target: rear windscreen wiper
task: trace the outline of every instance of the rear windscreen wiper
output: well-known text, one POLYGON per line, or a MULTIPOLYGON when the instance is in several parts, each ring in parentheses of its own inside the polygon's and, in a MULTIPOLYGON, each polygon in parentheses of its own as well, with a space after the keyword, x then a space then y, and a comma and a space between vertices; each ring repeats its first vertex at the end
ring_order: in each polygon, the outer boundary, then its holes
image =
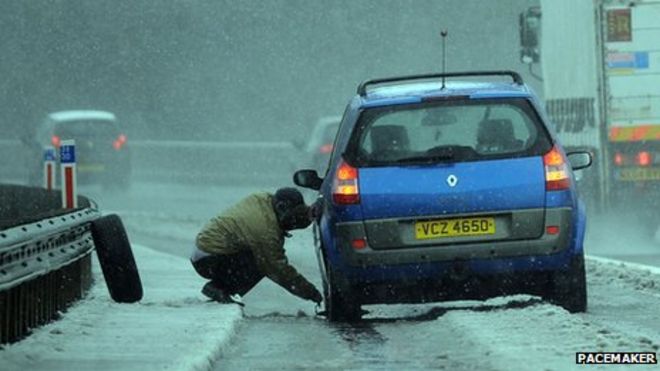
POLYGON ((438 161, 442 161, 453 160, 455 157, 453 153, 447 153, 447 154, 419 156, 408 157, 396 160, 395 162, 400 163, 429 163, 438 161))

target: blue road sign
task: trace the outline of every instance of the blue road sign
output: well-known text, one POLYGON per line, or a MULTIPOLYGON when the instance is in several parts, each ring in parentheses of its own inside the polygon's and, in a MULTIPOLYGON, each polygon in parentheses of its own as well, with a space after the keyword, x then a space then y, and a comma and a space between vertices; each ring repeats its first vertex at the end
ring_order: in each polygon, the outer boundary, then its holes
POLYGON ((44 152, 44 161, 56 161, 56 153, 54 148, 46 148, 44 152))
POLYGON ((60 160, 62 164, 71 164, 75 163, 75 143, 72 141, 63 141, 60 147, 60 160))

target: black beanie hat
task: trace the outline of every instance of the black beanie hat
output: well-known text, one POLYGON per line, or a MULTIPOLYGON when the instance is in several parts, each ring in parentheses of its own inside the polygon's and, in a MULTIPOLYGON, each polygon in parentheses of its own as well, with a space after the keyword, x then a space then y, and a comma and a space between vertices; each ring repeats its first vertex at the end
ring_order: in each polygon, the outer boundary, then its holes
POLYGON ((274 196, 275 209, 278 213, 283 212, 292 208, 297 205, 304 204, 304 200, 302 195, 297 189, 290 187, 285 187, 277 190, 274 196))
POLYGON ((305 228, 312 222, 308 217, 308 208, 305 204, 302 194, 297 189, 290 187, 285 187, 277 190, 273 199, 273 206, 279 223, 283 230, 287 230, 305 228))

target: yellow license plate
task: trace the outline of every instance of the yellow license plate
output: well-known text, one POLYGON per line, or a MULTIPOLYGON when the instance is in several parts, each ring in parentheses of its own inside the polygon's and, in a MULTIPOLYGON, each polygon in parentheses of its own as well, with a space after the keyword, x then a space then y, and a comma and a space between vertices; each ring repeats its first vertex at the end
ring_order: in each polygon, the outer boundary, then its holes
POLYGON ((415 222, 415 235, 416 239, 430 239, 448 237, 475 236, 480 235, 490 235, 495 233, 495 221, 493 217, 476 217, 472 218, 464 218, 424 221, 415 222))
POLYGON ((618 178, 621 180, 626 181, 655 180, 660 180, 660 168, 629 168, 619 170, 619 174, 618 178))
POLYGON ((102 164, 79 164, 77 167, 78 171, 83 172, 101 172, 105 170, 105 166, 102 164))

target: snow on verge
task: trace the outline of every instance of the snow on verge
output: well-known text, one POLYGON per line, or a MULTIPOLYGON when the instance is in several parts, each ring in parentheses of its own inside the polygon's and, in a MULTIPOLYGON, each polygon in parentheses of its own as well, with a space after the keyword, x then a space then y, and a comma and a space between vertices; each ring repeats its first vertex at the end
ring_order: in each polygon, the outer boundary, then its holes
POLYGON ((587 264, 586 264, 588 279, 604 285, 615 284, 623 284, 639 291, 644 291, 656 294, 660 294, 660 268, 656 267, 593 256, 587 256, 587 264))
POLYGON ((0 362, 2 370, 119 370, 209 370, 235 331, 237 323, 242 316, 241 308, 234 305, 221 305, 206 301, 199 292, 204 281, 198 277, 186 259, 164 254, 139 245, 133 245, 133 250, 140 273, 144 289, 144 299, 137 304, 120 304, 113 302, 110 298, 96 258, 93 265, 95 284, 87 297, 79 302, 63 314, 62 318, 36 330, 27 338, 0 351, 0 362))
POLYGON ((575 364, 575 353, 587 351, 619 351, 623 349, 630 349, 636 351, 658 351, 645 339, 640 339, 636 335, 610 331, 590 322, 588 314, 570 314, 560 307, 548 304, 536 304, 525 308, 503 309, 479 312, 465 310, 451 311, 437 320, 439 326, 453 330, 454 338, 458 348, 471 350, 459 355, 450 355, 450 358, 456 358, 480 364, 486 368, 501 370, 553 370, 584 369, 575 364))

